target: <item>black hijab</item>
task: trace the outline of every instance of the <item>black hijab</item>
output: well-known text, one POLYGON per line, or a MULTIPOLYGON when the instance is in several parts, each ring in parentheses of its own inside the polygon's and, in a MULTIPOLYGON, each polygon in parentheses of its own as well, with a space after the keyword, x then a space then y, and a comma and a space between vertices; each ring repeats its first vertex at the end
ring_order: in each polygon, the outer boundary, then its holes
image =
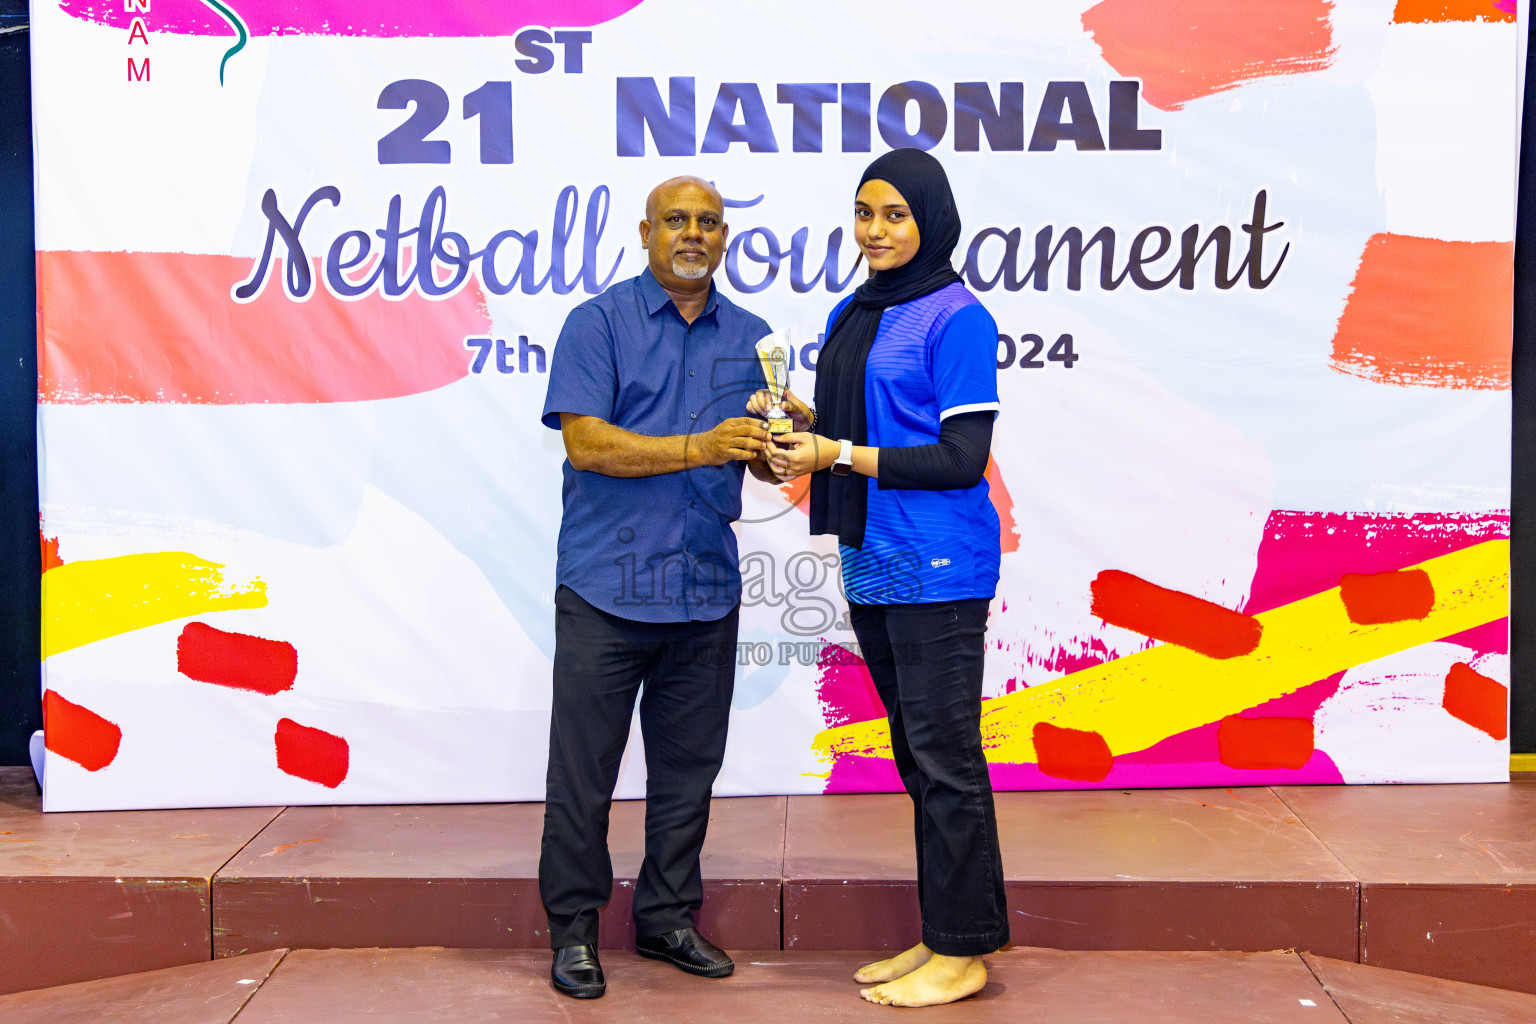
MULTIPOLYGON (((861 447, 868 443, 865 403, 865 366, 885 308, 906 303, 962 280, 951 265, 952 253, 960 238, 960 219, 944 169, 937 159, 920 149, 896 149, 873 160, 858 183, 883 180, 899 192, 911 210, 919 233, 919 249, 907 264, 871 275, 856 291, 831 328, 818 358, 815 394, 818 434, 835 441, 844 438, 861 447)), ((862 548, 865 531, 869 478, 855 473, 841 478, 824 469, 812 475, 810 487, 810 534, 836 534, 842 544, 862 548)))

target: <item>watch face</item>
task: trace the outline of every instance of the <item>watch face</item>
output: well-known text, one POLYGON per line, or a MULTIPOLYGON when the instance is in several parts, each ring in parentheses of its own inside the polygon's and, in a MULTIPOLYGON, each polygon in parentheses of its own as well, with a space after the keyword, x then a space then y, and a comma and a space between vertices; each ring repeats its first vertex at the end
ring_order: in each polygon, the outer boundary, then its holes
POLYGON ((843 463, 835 463, 830 467, 832 474, 842 477, 848 476, 851 471, 851 465, 843 463))

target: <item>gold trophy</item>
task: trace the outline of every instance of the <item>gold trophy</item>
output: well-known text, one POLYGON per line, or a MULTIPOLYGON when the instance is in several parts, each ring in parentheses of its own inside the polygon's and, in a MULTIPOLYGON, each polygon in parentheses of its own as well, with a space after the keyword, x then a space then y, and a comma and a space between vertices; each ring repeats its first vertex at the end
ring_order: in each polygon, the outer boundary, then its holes
POLYGON ((769 433, 775 438, 790 433, 793 429, 790 417, 783 411, 782 406, 788 383, 790 346, 788 329, 784 329, 759 340, 756 345, 756 351, 764 376, 771 404, 766 416, 769 433))

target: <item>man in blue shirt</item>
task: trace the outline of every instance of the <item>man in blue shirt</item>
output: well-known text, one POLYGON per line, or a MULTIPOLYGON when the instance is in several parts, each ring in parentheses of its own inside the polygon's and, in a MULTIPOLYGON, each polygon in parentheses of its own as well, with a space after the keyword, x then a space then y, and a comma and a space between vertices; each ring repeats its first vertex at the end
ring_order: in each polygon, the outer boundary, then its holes
POLYGON ((578 998, 597 998, 606 988, 597 954, 598 912, 612 894, 612 867, 606 842, 610 805, 638 691, 647 769, 646 850, 632 901, 639 953, 706 977, 725 977, 734 967, 730 957, 698 933, 693 915, 703 899, 699 857, 707 828, 710 791, 723 757, 733 686, 740 580, 733 522, 740 514, 744 465, 764 480, 775 480, 762 454, 770 438, 761 419, 735 416, 761 379, 753 346, 770 327, 717 292, 710 279, 722 256, 728 231, 719 192, 701 179, 681 176, 652 190, 639 231, 649 268, 570 311, 553 352, 543 423, 561 430, 568 458, 563 467, 563 514, 558 544, 553 705, 540 881, 554 955, 552 979, 557 991, 578 998))

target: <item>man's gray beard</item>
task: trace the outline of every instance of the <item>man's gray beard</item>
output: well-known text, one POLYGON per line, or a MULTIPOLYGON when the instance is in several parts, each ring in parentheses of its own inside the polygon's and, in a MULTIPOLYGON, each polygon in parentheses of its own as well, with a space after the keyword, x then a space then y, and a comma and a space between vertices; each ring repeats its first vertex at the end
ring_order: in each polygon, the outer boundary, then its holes
POLYGON ((688 264, 675 257, 672 263, 673 273, 684 280, 697 280, 709 276, 710 270, 707 264, 688 264))

